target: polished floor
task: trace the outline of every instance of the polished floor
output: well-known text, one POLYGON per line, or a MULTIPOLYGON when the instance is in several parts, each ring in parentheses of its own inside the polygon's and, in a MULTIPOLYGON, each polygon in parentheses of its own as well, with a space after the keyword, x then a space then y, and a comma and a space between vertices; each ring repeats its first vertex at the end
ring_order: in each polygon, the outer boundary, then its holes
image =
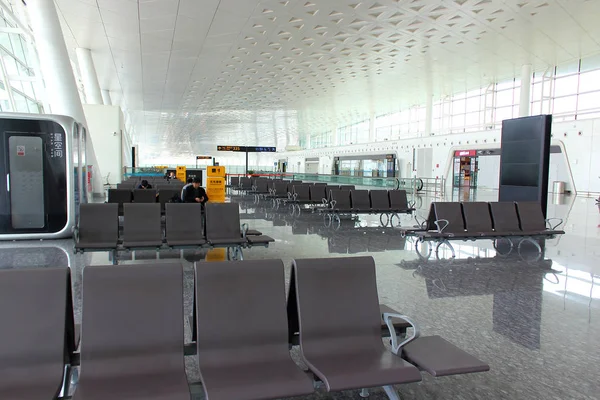
MULTIPOLYGON (((490 364, 491 370, 486 373, 454 377, 434 378, 425 374, 423 382, 397 387, 402 399, 600 399, 600 210, 593 199, 564 196, 550 196, 547 216, 564 219, 565 236, 546 241, 543 255, 528 249, 505 256, 497 253, 490 241, 455 244, 457 259, 450 259, 449 249, 441 249, 437 258, 434 252, 428 260, 419 257, 410 238, 403 238, 398 229, 381 226, 379 216, 364 216, 357 219, 344 219, 339 227, 331 226, 320 216, 308 213, 292 216, 287 208, 273 210, 269 202, 254 204, 251 197, 233 197, 231 201, 240 202, 242 221, 277 240, 268 249, 256 248, 244 251, 245 259, 281 258, 287 266, 287 276, 293 258, 372 255, 376 262, 380 301, 416 319, 423 335, 437 334, 490 364)), ((76 317, 79 322, 81 315, 81 274, 85 265, 113 263, 109 253, 72 254, 72 241, 0 242, 0 267, 59 265, 67 264, 72 268, 76 317)), ((181 259, 185 269, 185 313, 191 316, 194 263, 205 262, 206 252, 174 251, 159 254, 160 259, 181 259)), ((497 191, 456 192, 447 193, 446 200, 478 201, 496 201, 497 191)), ((118 255, 118 264, 157 259, 156 251, 118 255)), ((333 394, 321 392, 305 399, 360 399, 358 391, 333 394)), ((193 357, 186 357, 189 382, 199 381, 197 363, 193 357)), ((416 197, 420 215, 425 216, 432 198, 416 197)), ((194 399, 203 399, 202 388, 193 384, 194 399)), ((382 392, 373 390, 371 399, 386 399, 382 392)), ((409 217, 402 217, 402 224, 407 227, 415 223, 409 217)))

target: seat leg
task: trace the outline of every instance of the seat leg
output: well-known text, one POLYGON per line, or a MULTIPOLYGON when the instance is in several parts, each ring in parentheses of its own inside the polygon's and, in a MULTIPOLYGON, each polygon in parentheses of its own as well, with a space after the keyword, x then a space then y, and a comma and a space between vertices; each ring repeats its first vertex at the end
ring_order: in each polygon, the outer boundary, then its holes
POLYGON ((65 365, 63 373, 63 382, 59 393, 59 397, 67 397, 69 393, 70 377, 70 365, 65 365))
POLYGON ((448 240, 443 240, 439 242, 436 248, 436 257, 439 261, 439 251, 441 246, 444 245, 448 246, 451 252, 451 257, 453 260, 456 256, 454 248, 448 240))
POLYGON ((400 398, 398 394, 395 389, 391 386, 387 385, 389 386, 383 386, 383 388, 385 392, 390 400, 400 400, 400 398))
POLYGON ((340 228, 341 224, 341 220, 340 215, 336 213, 333 218, 332 224, 335 230, 337 230, 340 228))
POLYGON ((389 213, 381 213, 380 218, 380 222, 383 227, 387 227, 389 223, 390 218, 388 214, 389 213), (383 220, 384 215, 386 217, 384 223, 384 218, 383 220))
POLYGON ((360 397, 364 398, 368 398, 369 396, 369 390, 365 388, 363 388, 360 392, 360 397))
POLYGON ((423 238, 419 238, 415 243, 415 249, 418 255, 421 259, 426 260, 430 258, 433 249, 430 243, 425 241, 423 238), (424 256, 419 248, 419 244, 423 248, 427 242, 427 252, 424 256))

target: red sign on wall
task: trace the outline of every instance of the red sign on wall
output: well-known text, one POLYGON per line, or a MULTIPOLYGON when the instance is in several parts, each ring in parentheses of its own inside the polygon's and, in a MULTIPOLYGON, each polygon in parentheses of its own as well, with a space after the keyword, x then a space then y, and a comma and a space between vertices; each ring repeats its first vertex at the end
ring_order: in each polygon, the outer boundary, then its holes
POLYGON ((477 155, 477 150, 458 150, 460 151, 455 151, 455 157, 472 157, 477 155))

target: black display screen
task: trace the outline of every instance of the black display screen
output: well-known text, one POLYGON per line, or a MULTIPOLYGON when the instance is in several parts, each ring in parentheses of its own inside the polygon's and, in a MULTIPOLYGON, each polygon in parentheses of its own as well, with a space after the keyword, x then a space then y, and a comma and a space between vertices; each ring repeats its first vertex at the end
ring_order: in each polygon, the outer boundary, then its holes
POLYGON ((541 116, 526 117, 503 121, 502 129, 499 201, 534 201, 540 203, 545 215, 547 200, 551 129, 552 115, 539 115, 541 116))

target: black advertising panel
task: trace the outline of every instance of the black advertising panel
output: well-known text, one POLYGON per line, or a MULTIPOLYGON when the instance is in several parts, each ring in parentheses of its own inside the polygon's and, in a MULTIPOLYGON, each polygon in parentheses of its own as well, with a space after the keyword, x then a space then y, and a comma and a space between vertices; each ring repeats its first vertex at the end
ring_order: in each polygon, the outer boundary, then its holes
POLYGON ((198 178, 202 181, 203 177, 203 170, 199 169, 195 169, 187 168, 186 171, 186 181, 191 178, 191 179, 198 178))
POLYGON ((196 160, 212 160, 212 156, 196 156, 196 160))
POLYGON ((533 201, 541 203, 543 213, 546 215, 547 201, 552 115, 542 115, 513 119, 503 121, 502 128, 500 173, 499 201, 533 201))

